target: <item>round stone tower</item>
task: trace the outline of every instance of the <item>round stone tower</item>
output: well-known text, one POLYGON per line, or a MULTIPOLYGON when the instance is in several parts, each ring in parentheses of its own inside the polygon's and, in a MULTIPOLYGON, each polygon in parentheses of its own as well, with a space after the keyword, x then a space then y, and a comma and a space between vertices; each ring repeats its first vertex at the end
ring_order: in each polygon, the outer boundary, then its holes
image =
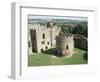
POLYGON ((59 33, 59 34, 56 38, 56 42, 57 52, 59 55, 71 57, 73 55, 74 45, 74 39, 73 41, 74 36, 71 34, 69 34, 65 33, 67 34, 63 33, 59 33))

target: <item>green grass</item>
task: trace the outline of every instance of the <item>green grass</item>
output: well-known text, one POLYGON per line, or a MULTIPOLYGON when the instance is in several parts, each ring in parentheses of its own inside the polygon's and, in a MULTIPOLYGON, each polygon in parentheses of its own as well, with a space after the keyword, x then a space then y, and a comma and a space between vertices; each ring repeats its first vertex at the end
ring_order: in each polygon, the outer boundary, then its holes
POLYGON ((87 52, 86 51, 79 49, 75 48, 74 51, 74 52, 73 56, 69 58, 65 56, 61 57, 57 56, 56 52, 55 54, 55 49, 50 49, 42 53, 34 53, 28 56, 28 66, 40 66, 55 65, 62 65, 77 64, 87 64, 87 59, 86 61, 87 57, 86 56, 88 55, 83 55, 87 52), (56 57, 51 57, 54 56, 56 57))

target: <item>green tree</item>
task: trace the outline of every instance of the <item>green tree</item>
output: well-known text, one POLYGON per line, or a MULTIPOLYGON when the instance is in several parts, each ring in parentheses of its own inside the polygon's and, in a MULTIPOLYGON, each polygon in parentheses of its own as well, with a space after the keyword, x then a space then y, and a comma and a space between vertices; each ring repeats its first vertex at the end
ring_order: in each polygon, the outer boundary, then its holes
POLYGON ((73 30, 72 26, 65 25, 61 25, 62 28, 61 29, 62 32, 65 33, 72 33, 73 30))
POLYGON ((76 34, 82 34, 83 29, 81 25, 79 25, 79 24, 75 26, 73 32, 71 33, 76 34))
POLYGON ((75 26, 72 33, 75 34, 83 35, 83 36, 87 37, 88 33, 87 30, 88 32, 87 27, 83 26, 79 24, 75 26))

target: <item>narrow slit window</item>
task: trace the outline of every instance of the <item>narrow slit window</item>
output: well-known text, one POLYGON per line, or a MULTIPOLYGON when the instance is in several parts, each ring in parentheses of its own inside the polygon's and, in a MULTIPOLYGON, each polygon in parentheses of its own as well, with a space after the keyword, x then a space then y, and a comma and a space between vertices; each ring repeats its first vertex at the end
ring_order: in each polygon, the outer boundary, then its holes
POLYGON ((67 51, 68 49, 68 44, 66 47, 67 51))
POLYGON ((43 34, 43 39, 45 39, 45 34, 43 34))

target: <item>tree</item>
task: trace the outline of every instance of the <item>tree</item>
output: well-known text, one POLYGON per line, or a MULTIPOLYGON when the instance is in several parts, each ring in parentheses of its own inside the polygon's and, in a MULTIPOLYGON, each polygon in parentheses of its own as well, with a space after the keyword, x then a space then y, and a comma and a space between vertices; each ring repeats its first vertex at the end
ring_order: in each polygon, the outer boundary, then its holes
POLYGON ((83 35, 83 36, 87 37, 87 33, 88 35, 87 31, 87 27, 85 27, 83 26, 79 24, 75 26, 72 33, 75 34, 83 35))
POLYGON ((82 34, 83 29, 81 25, 79 24, 75 26, 73 32, 71 33, 76 34, 82 34))
POLYGON ((72 33, 73 30, 72 26, 70 26, 63 24, 65 25, 60 26, 62 27, 61 30, 63 33, 72 33))

